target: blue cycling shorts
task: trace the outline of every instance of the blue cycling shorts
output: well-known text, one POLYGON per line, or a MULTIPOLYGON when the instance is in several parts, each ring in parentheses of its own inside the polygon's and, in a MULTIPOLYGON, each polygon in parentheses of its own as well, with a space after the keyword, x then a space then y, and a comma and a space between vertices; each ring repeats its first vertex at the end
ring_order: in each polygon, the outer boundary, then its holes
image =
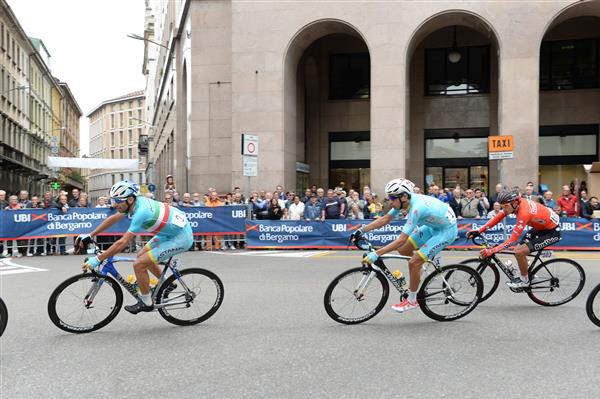
POLYGON ((174 236, 163 236, 159 235, 154 237, 147 242, 146 246, 149 250, 148 252, 151 259, 155 264, 164 263, 171 257, 180 253, 188 251, 191 247, 193 243, 192 227, 187 223, 180 233, 174 236))
POLYGON ((434 229, 428 226, 420 226, 410 235, 409 240, 418 251, 419 254, 423 260, 431 260, 440 252, 449 245, 453 243, 457 237, 457 225, 453 224, 441 229, 434 229))

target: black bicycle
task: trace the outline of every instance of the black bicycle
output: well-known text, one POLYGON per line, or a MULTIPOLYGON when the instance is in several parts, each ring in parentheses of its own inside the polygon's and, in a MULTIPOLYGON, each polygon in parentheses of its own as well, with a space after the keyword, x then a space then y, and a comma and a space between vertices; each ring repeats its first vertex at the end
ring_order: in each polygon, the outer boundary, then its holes
MULTIPOLYGON (((48 304, 48 313, 51 320, 58 328, 71 333, 85 333, 95 331, 109 324, 118 315, 123 303, 123 292, 119 285, 123 286, 137 301, 142 301, 136 284, 127 282, 116 270, 114 262, 135 262, 134 258, 119 257, 115 256, 105 260, 98 272, 86 270, 82 273, 68 278, 57 287, 50 296, 48 304)), ((170 258, 164 265, 163 271, 151 293, 155 310, 168 322, 178 325, 192 325, 208 320, 219 308, 223 302, 224 289, 221 280, 212 272, 199 268, 178 269, 179 262, 170 258)), ((96 248, 96 255, 100 251, 96 248)))
POLYGON ((1 337, 6 328, 8 320, 8 311, 6 305, 2 299, 1 297, 0 300, 0 335, 1 337))
POLYGON ((591 291, 587 299, 586 304, 586 311, 589 318, 596 326, 600 327, 600 299, 598 294, 600 291, 600 284, 597 284, 591 291))
MULTIPOLYGON (((581 291, 585 283, 585 272, 579 264, 571 259, 557 258, 542 261, 541 257, 552 257, 552 252, 548 250, 540 250, 531 254, 534 258, 529 267, 530 288, 518 289, 509 288, 514 292, 525 292, 533 302, 545 306, 556 306, 564 304, 575 298, 581 291)), ((495 254, 483 260, 479 258, 468 259, 460 263, 470 266, 479 273, 483 281, 483 294, 480 301, 482 302, 490 298, 498 288, 500 280, 499 268, 508 278, 510 282, 520 277, 518 266, 508 262, 504 262, 495 254)), ((473 238, 474 243, 485 248, 490 248, 494 246, 483 236, 473 238)), ((512 253, 507 251, 505 253, 512 253)))
MULTIPOLYGON (((389 296, 389 282, 399 291, 401 301, 409 297, 405 277, 396 278, 385 265, 383 261, 389 259, 400 259, 408 261, 411 257, 400 255, 383 255, 373 265, 366 264, 343 272, 330 283, 325 292, 324 299, 325 310, 332 319, 343 324, 357 324, 367 321, 379 313, 385 305, 389 296)), ((481 297, 483 286, 482 280, 478 273, 468 266, 458 264, 443 266, 428 260, 424 266, 426 276, 417 295, 418 304, 425 315, 437 321, 448 321, 460 319, 475 309, 481 297)), ((364 237, 360 240, 355 240, 354 244, 361 250, 373 250, 371 243, 364 237)))

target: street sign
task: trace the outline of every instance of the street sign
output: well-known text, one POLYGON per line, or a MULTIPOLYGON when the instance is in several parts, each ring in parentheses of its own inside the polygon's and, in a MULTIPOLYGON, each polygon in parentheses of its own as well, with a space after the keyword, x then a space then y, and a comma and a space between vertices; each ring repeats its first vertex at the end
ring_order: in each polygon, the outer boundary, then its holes
POLYGON ((156 187, 153 183, 149 183, 147 186, 149 192, 154 193, 156 189, 156 187))
POLYGON ((244 176, 250 177, 257 176, 258 168, 258 157, 254 156, 243 155, 243 176, 244 176))
POLYGON ((490 160, 495 160, 510 159, 514 158, 513 147, 513 135, 502 135, 500 136, 488 136, 488 151, 490 160))
POLYGON ((242 155, 247 156, 259 156, 259 139, 257 135, 242 134, 242 155))
POLYGON ((57 182, 53 182, 51 185, 52 189, 57 190, 60 188, 60 184, 57 182))

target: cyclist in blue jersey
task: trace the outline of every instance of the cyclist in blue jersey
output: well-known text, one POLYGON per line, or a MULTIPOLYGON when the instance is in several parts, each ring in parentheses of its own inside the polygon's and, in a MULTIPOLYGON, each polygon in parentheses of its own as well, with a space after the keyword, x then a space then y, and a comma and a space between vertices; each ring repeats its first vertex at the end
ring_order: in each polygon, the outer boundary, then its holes
POLYGON ((141 295, 142 301, 124 308, 131 313, 136 314, 142 311, 153 311, 153 305, 150 292, 148 269, 157 277, 161 277, 161 271, 158 264, 177 254, 189 250, 193 243, 193 236, 191 227, 184 213, 175 208, 145 197, 139 196, 139 186, 135 183, 124 180, 113 185, 110 191, 110 196, 118 213, 107 218, 91 233, 78 236, 75 245, 88 244, 92 238, 126 217, 131 219, 130 227, 124 235, 104 252, 87 260, 85 267, 98 268, 104 260, 115 255, 125 249, 137 233, 150 233, 154 236, 137 254, 137 258, 134 264, 134 270, 141 295))
POLYGON ((401 212, 407 213, 406 222, 398 239, 380 249, 368 253, 362 261, 370 264, 376 262, 379 257, 397 249, 401 255, 412 256, 408 263, 410 281, 408 298, 398 304, 392 305, 392 309, 400 313, 418 307, 417 294, 420 282, 420 271, 425 260, 432 259, 441 251, 455 240, 457 236, 457 227, 455 214, 452 209, 445 203, 436 198, 414 193, 414 183, 405 179, 394 179, 387 183, 385 190, 392 204, 392 208, 386 215, 359 229, 352 234, 353 238, 359 238, 366 232, 377 229, 389 223, 401 212))

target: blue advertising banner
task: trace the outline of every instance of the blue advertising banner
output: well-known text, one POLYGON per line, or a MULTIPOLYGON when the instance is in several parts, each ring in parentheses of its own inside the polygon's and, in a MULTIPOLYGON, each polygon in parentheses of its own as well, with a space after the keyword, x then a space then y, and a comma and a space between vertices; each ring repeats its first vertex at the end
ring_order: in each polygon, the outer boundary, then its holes
MULTIPOLYGON (((346 249, 354 248, 349 242, 350 233, 362 225, 371 222, 367 220, 362 221, 346 220, 327 220, 323 222, 288 221, 257 221, 246 221, 246 227, 247 249, 270 248, 292 249, 299 248, 346 249)), ((563 249, 600 250, 600 221, 575 218, 564 218, 560 220, 562 239, 557 245, 549 248, 556 249, 563 249)), ((388 225, 376 230, 368 232, 365 236, 376 246, 384 246, 398 238, 405 220, 396 220, 388 225)), ((466 233, 485 224, 489 219, 460 219, 458 223, 458 237, 450 248, 477 248, 471 241, 466 239, 466 233)), ((485 232, 484 236, 494 244, 498 244, 508 239, 515 225, 515 218, 508 218, 485 232)))
MULTIPOLYGON (((0 211, 0 239, 37 238, 77 235, 91 232, 107 218, 116 212, 106 208, 70 208, 66 212, 56 209, 0 211)), ((192 228, 194 235, 227 234, 244 234, 244 224, 246 216, 246 206, 224 206, 222 207, 206 207, 182 208, 192 228)), ((127 217, 109 228, 103 235, 115 235, 122 234, 128 230, 130 222, 127 217)))

